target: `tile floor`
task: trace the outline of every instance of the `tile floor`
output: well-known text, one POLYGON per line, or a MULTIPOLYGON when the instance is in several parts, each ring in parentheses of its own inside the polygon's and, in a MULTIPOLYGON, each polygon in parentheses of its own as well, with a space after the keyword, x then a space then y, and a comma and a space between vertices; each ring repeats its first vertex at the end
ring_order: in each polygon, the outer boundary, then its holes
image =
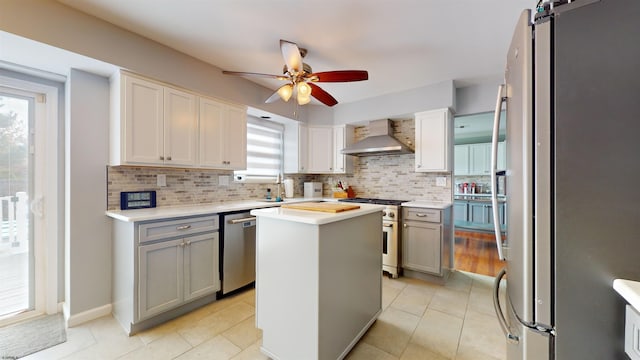
MULTIPOLYGON (((482 360, 505 359, 506 345, 494 313, 491 295, 493 279, 486 276, 462 272, 454 272, 444 287, 408 278, 393 279, 383 278, 383 313, 348 356, 348 360, 393 360, 464 359, 482 360)), ((127 336, 113 317, 107 316, 67 330, 67 342, 31 355, 23 359, 194 359, 226 359, 243 360, 268 358, 260 353, 261 331, 255 328, 255 291, 251 290, 210 304, 183 316, 131 337, 127 336)))

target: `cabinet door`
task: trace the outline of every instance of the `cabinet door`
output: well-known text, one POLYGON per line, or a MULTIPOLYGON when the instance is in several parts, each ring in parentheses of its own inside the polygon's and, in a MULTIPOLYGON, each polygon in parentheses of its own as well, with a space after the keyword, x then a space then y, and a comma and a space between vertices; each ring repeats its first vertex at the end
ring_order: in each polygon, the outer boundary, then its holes
POLYGON ((465 201, 454 201, 454 221, 468 221, 468 203, 465 201))
POLYGON ((165 88, 164 97, 164 159, 166 165, 194 166, 196 161, 198 126, 198 117, 196 105, 196 96, 176 89, 169 88, 165 88))
POLYGON ((225 164, 225 168, 236 170, 242 170, 246 169, 247 161, 247 120, 246 109, 242 107, 237 107, 229 105, 225 105, 224 117, 223 122, 223 127, 220 140, 224 147, 223 150, 225 164))
POLYGON ((139 246, 139 270, 138 319, 142 320, 180 305, 183 301, 183 239, 178 239, 149 245, 139 246))
POLYGON ((354 128, 351 126, 343 125, 334 127, 334 173, 339 173, 344 174, 353 172, 353 162, 354 157, 342 154, 341 150, 353 143, 354 133, 354 128))
POLYGON ((423 271, 439 275, 441 272, 441 262, 440 255, 442 230, 439 224, 415 222, 405 222, 403 229, 403 235, 402 239, 403 245, 403 267, 412 270, 423 271))
POLYGON ((455 175, 469 175, 469 145, 455 145, 454 150, 454 171, 455 175))
POLYGON ((198 297, 213 293, 220 290, 220 281, 218 261, 219 257, 219 235, 217 231, 213 233, 185 238, 184 257, 184 264, 185 268, 184 281, 185 286, 184 293, 184 300, 186 301, 198 297))
POLYGON ((338 126, 333 129, 334 137, 334 152, 333 150, 334 158, 334 173, 345 173, 346 156, 340 152, 345 146, 345 138, 346 136, 345 131, 345 127, 341 126, 338 126))
POLYGON ((220 168, 223 164, 223 159, 222 146, 220 140, 220 133, 222 128, 223 108, 223 104, 217 102, 206 98, 200 98, 199 111, 199 125, 200 129, 199 150, 199 164, 202 166, 220 168))
POLYGON ((124 151, 125 157, 124 162, 129 163, 152 164, 164 164, 164 158, 163 93, 163 86, 155 83, 128 76, 123 76, 124 82, 124 118, 125 126, 124 137, 125 147, 124 151))
POLYGON ((432 111, 417 113, 415 115, 415 172, 447 172, 451 171, 452 153, 453 149, 452 140, 452 124, 450 111, 447 109, 441 109, 432 111))
POLYGON ((475 202, 469 202, 469 221, 475 223, 487 224, 491 222, 490 221, 489 215, 492 210, 490 204, 475 202))
POLYGON ((505 170, 506 168, 506 143, 504 142, 499 142, 498 145, 497 169, 498 170, 505 170))
POLYGON ((309 159, 308 172, 315 173, 326 173, 333 172, 334 151, 333 138, 333 131, 332 127, 308 127, 309 159))
POLYGON ((470 144, 469 147, 470 171, 468 172, 472 175, 488 175, 490 172, 490 144, 484 143, 478 144, 470 144))
POLYGON ((309 150, 308 145, 309 147, 308 138, 309 140, 308 127, 305 125, 299 125, 298 135, 299 135, 298 149, 299 165, 299 171, 303 173, 307 172, 309 167, 309 150))

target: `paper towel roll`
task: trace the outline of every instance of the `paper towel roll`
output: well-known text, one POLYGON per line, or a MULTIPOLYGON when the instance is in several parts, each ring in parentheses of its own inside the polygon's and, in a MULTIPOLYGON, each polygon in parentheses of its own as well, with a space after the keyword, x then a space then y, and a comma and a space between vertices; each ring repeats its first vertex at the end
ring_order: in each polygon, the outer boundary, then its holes
POLYGON ((294 184, 292 179, 286 179, 282 182, 284 183, 285 197, 290 198, 292 198, 294 195, 294 184))

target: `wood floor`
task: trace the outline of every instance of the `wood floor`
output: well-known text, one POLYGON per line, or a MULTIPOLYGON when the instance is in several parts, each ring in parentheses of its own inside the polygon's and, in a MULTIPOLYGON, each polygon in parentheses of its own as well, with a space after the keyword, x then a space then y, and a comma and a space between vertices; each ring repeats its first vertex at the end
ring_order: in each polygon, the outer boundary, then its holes
POLYGON ((500 270, 505 266, 505 262, 498 259, 494 235, 490 233, 473 232, 465 230, 455 230, 455 247, 454 251, 455 261, 455 269, 495 277, 500 270))

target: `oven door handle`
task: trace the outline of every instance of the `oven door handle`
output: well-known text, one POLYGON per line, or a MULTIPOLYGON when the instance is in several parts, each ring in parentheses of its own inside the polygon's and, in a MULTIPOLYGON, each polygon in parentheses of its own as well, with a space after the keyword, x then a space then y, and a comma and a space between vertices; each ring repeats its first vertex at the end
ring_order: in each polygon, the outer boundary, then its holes
POLYGON ((393 223, 388 223, 390 224, 383 224, 383 228, 393 228, 393 223))

